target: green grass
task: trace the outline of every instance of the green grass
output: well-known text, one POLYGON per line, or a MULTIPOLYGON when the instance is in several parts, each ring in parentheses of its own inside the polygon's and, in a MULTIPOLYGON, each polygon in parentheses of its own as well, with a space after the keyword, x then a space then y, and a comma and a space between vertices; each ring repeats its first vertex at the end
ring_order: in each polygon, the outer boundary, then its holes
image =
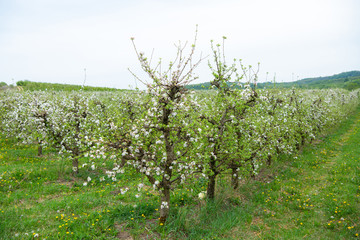
POLYGON ((250 208, 254 210, 253 219, 250 223, 240 226, 233 230, 231 237, 239 236, 240 238, 255 239, 350 239, 358 237, 360 233, 359 219, 360 207, 360 134, 360 113, 358 108, 356 114, 343 123, 336 132, 323 138, 316 144, 306 147, 296 159, 282 158, 271 168, 264 171, 259 177, 262 181, 246 183, 240 189, 250 208))
POLYGON ((205 189, 205 183, 202 178, 172 193, 172 209, 167 225, 161 226, 157 225, 159 197, 149 186, 139 199, 135 197, 137 184, 141 181, 142 176, 129 170, 115 183, 109 180, 100 183, 99 177, 104 169, 99 168, 93 171, 86 167, 80 169, 79 175, 74 177, 71 172, 71 163, 63 159, 50 150, 46 150, 43 157, 36 157, 37 149, 32 146, 19 146, 13 140, 2 138, 0 144, 0 239, 33 239, 34 235, 39 234, 39 239, 127 239, 294 239, 358 239, 360 232, 360 130, 360 107, 355 114, 345 121, 332 133, 321 138, 311 145, 304 148, 297 157, 282 156, 269 168, 263 170, 255 179, 245 179, 237 190, 228 189, 229 181, 227 175, 218 180, 217 198, 213 203, 197 199, 197 193, 205 189), (93 179, 88 186, 82 186, 88 175, 93 179), (126 194, 120 194, 120 188, 131 188, 126 194))

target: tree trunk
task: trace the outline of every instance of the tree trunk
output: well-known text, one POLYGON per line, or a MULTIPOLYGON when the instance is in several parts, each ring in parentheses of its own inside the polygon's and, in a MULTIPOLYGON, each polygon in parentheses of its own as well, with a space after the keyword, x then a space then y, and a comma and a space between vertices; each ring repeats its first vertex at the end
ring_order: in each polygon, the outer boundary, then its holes
POLYGON ((251 159, 251 164, 252 170, 250 174, 251 178, 254 179, 255 179, 255 165, 253 159, 251 159))
MULTIPOLYGON (((166 154, 166 162, 163 167, 165 175, 163 175, 162 186, 162 190, 160 210, 160 215, 159 224, 162 225, 165 223, 169 215, 170 209, 170 192, 171 184, 170 180, 172 175, 172 168, 170 167, 174 161, 175 157, 174 148, 174 144, 171 140, 170 133, 171 131, 169 127, 169 117, 173 111, 173 107, 168 105, 170 103, 166 101, 163 106, 162 120, 162 124, 165 126, 162 131, 164 137, 166 154)), ((168 94, 169 94, 170 102, 171 104, 174 101, 176 93, 171 90, 168 94)), ((176 92, 176 88, 171 88, 175 90, 176 92)))
POLYGON ((38 156, 42 156, 43 152, 42 144, 42 140, 37 139, 38 141, 37 140, 38 148, 38 156))
POLYGON ((160 207, 160 215, 159 224, 162 225, 165 223, 169 215, 170 209, 170 185, 168 181, 167 180, 164 182, 164 186, 162 190, 161 200, 160 207))
POLYGON ((210 166, 211 174, 209 177, 208 185, 207 190, 207 197, 212 200, 215 198, 215 192, 216 182, 216 178, 219 173, 216 168, 216 159, 213 155, 212 157, 211 155, 209 165, 210 166))
POLYGON ((266 161, 268 166, 270 166, 272 163, 272 155, 268 155, 267 161, 266 161))
POLYGON ((207 195, 209 199, 213 200, 215 197, 215 192, 216 178, 217 174, 212 174, 214 175, 209 176, 209 180, 207 190, 207 195))
POLYGON ((38 156, 42 156, 43 152, 43 149, 41 143, 39 143, 38 148, 38 156))
POLYGON ((238 173, 237 168, 232 168, 232 172, 231 183, 231 187, 232 185, 233 189, 237 189, 239 184, 237 183, 239 183, 238 178, 238 173))
POLYGON ((79 173, 78 162, 78 157, 74 157, 76 158, 73 158, 72 162, 73 170, 73 174, 76 175, 79 173))
POLYGON ((301 144, 303 146, 305 146, 306 141, 306 137, 303 133, 302 135, 302 139, 301 144))

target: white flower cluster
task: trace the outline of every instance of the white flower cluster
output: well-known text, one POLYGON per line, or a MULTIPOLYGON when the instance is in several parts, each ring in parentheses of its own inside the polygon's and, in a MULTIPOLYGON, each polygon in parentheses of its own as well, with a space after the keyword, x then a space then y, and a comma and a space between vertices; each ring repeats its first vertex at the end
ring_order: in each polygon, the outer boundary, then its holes
POLYGON ((164 201, 162 202, 161 203, 160 207, 161 209, 168 208, 169 208, 169 206, 168 202, 164 201))

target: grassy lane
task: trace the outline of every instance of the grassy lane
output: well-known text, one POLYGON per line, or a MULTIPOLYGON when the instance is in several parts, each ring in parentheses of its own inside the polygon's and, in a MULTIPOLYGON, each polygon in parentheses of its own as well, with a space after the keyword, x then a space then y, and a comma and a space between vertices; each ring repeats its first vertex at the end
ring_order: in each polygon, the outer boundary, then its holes
MULTIPOLYGON (((62 158, 53 152, 46 150, 44 156, 38 157, 36 148, 32 146, 20 146, 10 139, 0 138, 0 239, 123 239, 166 238, 173 235, 165 229, 157 224, 159 215, 158 207, 159 199, 156 192, 150 187, 146 185, 141 193, 137 190, 139 182, 143 182, 143 176, 130 170, 118 176, 115 182, 107 177, 103 180, 105 169, 111 169, 114 163, 108 162, 106 167, 98 166, 95 170, 91 169, 91 164, 81 167, 78 176, 72 176, 71 161, 62 158), (87 181, 90 176, 91 182, 87 181), (85 187, 84 182, 88 182, 85 187)), ((180 208, 189 206, 197 203, 197 192, 204 190, 204 185, 194 182, 194 186, 173 191, 172 201, 174 205, 173 216, 177 217, 177 213, 180 208), (193 188, 197 191, 189 191, 193 188)), ((81 159, 81 165, 89 160, 81 159)))
MULTIPOLYGON (((31 239, 35 238, 44 239, 116 239, 121 227, 114 222, 119 218, 116 214, 124 214, 123 219, 132 219, 145 212, 144 209, 134 209, 126 204, 137 202, 133 194, 125 197, 119 193, 119 188, 123 186, 130 186, 139 182, 138 177, 130 172, 121 177, 117 183, 107 179, 100 181, 98 176, 102 169, 91 170, 89 164, 80 169, 80 174, 74 178, 71 171, 71 162, 63 159, 51 152, 47 152, 41 157, 36 157, 37 149, 30 146, 18 146, 11 140, 2 138, 0 142, 0 239, 31 239), (83 185, 89 175, 93 179, 87 186, 83 185)), ((153 212, 155 208, 150 204, 143 204, 153 212)))
POLYGON ((259 177, 262 181, 245 183, 241 188, 245 201, 242 206, 254 211, 252 221, 234 228, 230 234, 225 234, 223 238, 240 239, 359 239, 360 231, 360 113, 358 108, 356 114, 344 122, 336 132, 322 139, 315 144, 304 149, 302 153, 295 160, 283 159, 279 161, 271 168, 262 173, 259 177))

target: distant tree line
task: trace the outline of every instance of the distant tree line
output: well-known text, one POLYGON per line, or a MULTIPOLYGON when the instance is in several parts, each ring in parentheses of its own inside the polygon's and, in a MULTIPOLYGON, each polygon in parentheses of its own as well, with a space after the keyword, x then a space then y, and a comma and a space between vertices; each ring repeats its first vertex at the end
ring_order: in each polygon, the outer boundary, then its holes
MULTIPOLYGON (((290 88, 313 89, 319 89, 340 88, 349 90, 353 90, 359 88, 360 88, 360 71, 352 71, 348 72, 345 72, 331 76, 323 77, 312 78, 308 78, 292 82, 285 82, 281 83, 275 82, 271 82, 257 83, 257 88, 259 89, 268 88, 266 89, 277 88, 290 88)), ((192 84, 186 87, 190 89, 199 90, 204 90, 212 88, 210 82, 206 82, 204 83, 196 84, 192 84)), ((239 85, 231 84, 233 83, 228 83, 229 87, 234 88, 239 88, 239 85)))
POLYGON ((75 91, 79 90, 88 91, 121 91, 121 89, 112 88, 100 87, 83 86, 77 85, 66 84, 50 83, 34 82, 27 80, 17 81, 16 84, 17 86, 21 87, 25 90, 36 91, 40 90, 45 91, 43 90, 60 91, 75 91))

